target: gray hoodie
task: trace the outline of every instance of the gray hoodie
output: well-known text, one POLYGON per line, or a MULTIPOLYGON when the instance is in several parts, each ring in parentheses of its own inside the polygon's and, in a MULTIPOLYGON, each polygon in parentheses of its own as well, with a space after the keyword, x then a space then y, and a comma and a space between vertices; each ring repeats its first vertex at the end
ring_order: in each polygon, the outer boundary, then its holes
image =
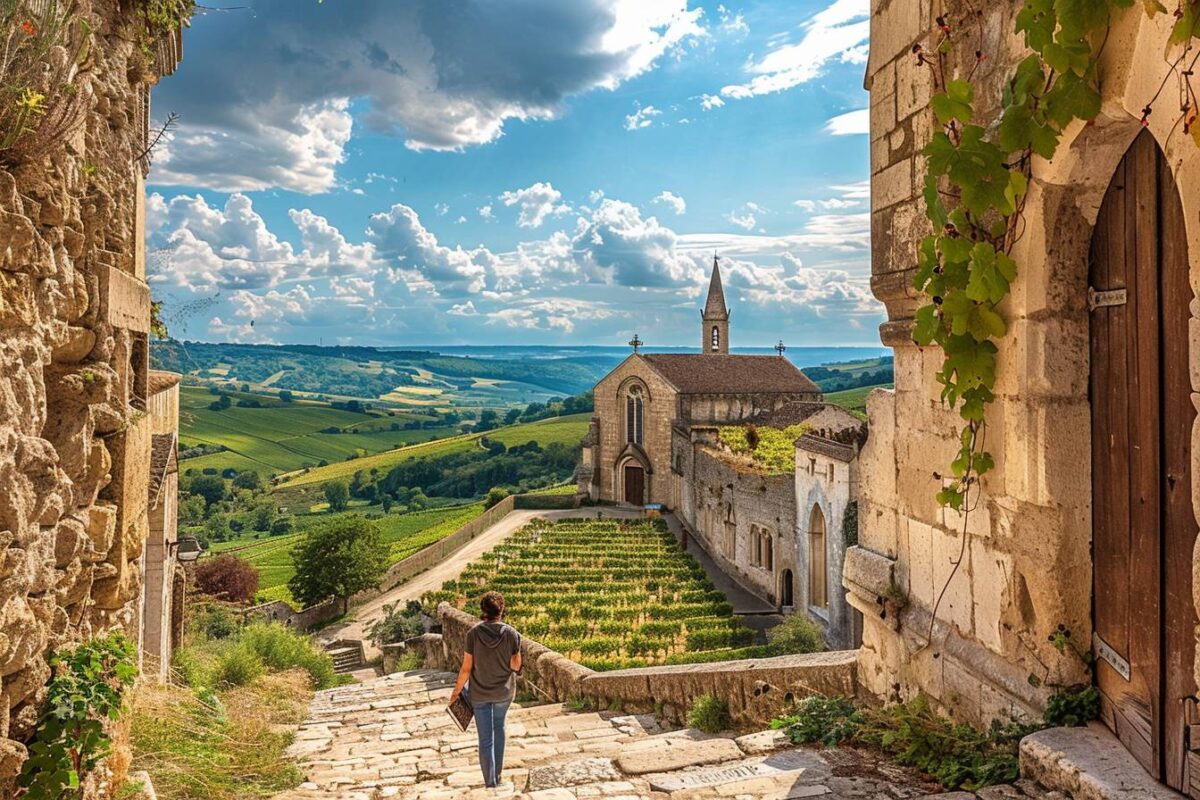
POLYGON ((469 696, 472 703, 497 703, 510 702, 514 698, 516 686, 515 673, 510 667, 511 657, 520 650, 520 635, 511 627, 501 622, 479 622, 468 632, 466 640, 466 652, 473 656, 473 664, 469 682, 469 696))

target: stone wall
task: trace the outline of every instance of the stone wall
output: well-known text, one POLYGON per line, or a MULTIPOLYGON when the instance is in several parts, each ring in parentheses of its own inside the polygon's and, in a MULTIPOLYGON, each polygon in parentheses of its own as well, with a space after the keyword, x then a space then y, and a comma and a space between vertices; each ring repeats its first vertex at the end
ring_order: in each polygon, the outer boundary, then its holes
POLYGON ((148 531, 148 486, 151 431, 147 413, 149 297, 142 254, 142 165, 137 158, 146 143, 145 108, 147 86, 155 74, 137 40, 129 8, 112 0, 82 0, 74 5, 92 29, 90 53, 72 83, 86 113, 46 156, 27 161, 0 160, 0 469, 0 735, 0 795, 10 796, 10 781, 23 763, 49 675, 48 652, 112 629, 124 630, 136 642, 142 547, 148 531))
MULTIPOLYGON (((855 692, 855 652, 843 651, 715 663, 657 667, 597 673, 530 639, 522 637, 523 679, 535 683, 541 699, 563 702, 576 698, 589 698, 601 709, 617 702, 628 712, 657 712, 674 724, 685 724, 687 711, 698 697, 708 693, 727 703, 734 723, 739 727, 764 726, 794 700, 811 695, 850 696, 855 692)), ((407 641, 406 646, 423 654, 426 668, 456 671, 461 664, 467 632, 480 620, 443 602, 437 609, 442 635, 426 634, 407 641)))
POLYGON ((721 569, 745 588, 769 603, 776 604, 780 601, 780 583, 785 572, 796 573, 799 560, 794 486, 791 474, 773 475, 732 463, 729 454, 721 452, 713 436, 706 436, 703 429, 694 434, 695 441, 677 428, 676 437, 677 466, 686 471, 676 476, 683 488, 677 513, 721 569), (771 538, 773 555, 770 566, 756 557, 756 535, 771 538))
MULTIPOLYGON (((962 540, 962 518, 937 506, 935 473, 945 473, 956 449, 957 415, 941 406, 935 374, 943 355, 934 348, 920 349, 911 342, 912 316, 920 301, 912 289, 917 245, 928 230, 920 195, 924 171, 919 151, 933 131, 930 70, 915 63, 913 44, 929 47, 943 3, 932 0, 873 0, 867 85, 871 92, 872 288, 889 312, 881 331, 884 343, 895 348, 896 389, 874 391, 867 402, 872 436, 862 451, 861 549, 846 560, 845 584, 866 620, 858 679, 879 697, 926 693, 956 716, 980 722, 998 716, 1038 714, 1052 685, 1089 680, 1080 658, 1059 651, 1047 640, 1059 624, 1068 627, 1079 644, 1091 641, 1091 508, 1089 375, 1088 250, 1091 233, 1109 178, 1141 127, 1141 110, 1168 73, 1162 51, 1172 19, 1168 13, 1150 21, 1139 6, 1121 14, 1110 33, 1101 58, 1103 109, 1095 122, 1070 126, 1053 161, 1035 159, 1025 214, 1027 225, 1013 255, 1022 271, 1003 310, 1010 333, 1000 343, 995 405, 988 411, 988 449, 997 458, 962 540), (947 587, 930 640, 930 610, 943 586, 947 587), (884 600, 891 582, 908 603, 884 600)), ((993 118, 1006 73, 1026 55, 1012 28, 1016 1, 985 4, 976 23, 987 60, 976 64, 973 47, 960 46, 948 65, 949 78, 974 70, 980 118, 993 118)), ((1184 204, 1194 289, 1200 281, 1200 153, 1166 107, 1149 118, 1148 128, 1167 156, 1184 204)), ((1200 389, 1200 323, 1192 319, 1192 386, 1200 389)))

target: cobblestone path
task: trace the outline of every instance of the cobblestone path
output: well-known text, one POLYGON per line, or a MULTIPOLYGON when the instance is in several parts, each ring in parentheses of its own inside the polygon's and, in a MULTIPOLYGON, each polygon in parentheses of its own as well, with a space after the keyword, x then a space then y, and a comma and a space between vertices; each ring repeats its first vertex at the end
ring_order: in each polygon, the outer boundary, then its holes
POLYGON ((318 693, 289 753, 301 763, 307 782, 297 789, 277 796, 275 800, 375 800, 380 797, 419 800, 480 800, 484 798, 519 798, 523 800, 574 800, 588 798, 675 800, 726 798, 733 800, 798 800, 805 797, 832 800, 905 800, 915 798, 1018 800, 1061 797, 1030 788, 996 787, 979 793, 943 793, 912 771, 892 765, 874 755, 849 749, 820 750, 794 747, 777 732, 767 731, 736 737, 707 735, 692 729, 663 731, 649 715, 573 712, 559 704, 513 707, 508 715, 508 741, 502 787, 484 789, 476 758, 475 730, 460 734, 444 709, 454 677, 446 673, 415 670, 318 693))

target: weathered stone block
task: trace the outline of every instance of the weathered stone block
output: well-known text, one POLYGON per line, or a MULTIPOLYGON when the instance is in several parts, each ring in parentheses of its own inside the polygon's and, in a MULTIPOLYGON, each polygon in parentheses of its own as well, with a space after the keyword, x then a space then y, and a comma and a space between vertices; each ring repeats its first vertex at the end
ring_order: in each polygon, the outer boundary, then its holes
POLYGON ((150 294, 148 286, 142 281, 111 266, 101 267, 98 273, 100 278, 100 304, 105 321, 116 328, 142 333, 149 333, 150 307, 150 294))
POLYGON ((912 184, 913 166, 913 159, 905 159, 886 168, 872 178, 871 207, 873 212, 896 204, 909 199, 913 196, 912 184))

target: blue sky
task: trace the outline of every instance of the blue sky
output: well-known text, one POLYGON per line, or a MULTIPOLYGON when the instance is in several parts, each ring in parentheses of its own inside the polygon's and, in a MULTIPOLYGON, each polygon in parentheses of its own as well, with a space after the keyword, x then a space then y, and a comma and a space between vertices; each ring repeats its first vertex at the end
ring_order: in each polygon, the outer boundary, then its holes
POLYGON ((765 0, 725 5, 674 0, 251 0, 247 9, 202 13, 186 33, 184 62, 153 94, 154 117, 180 114, 169 141, 157 150, 147 191, 151 285, 176 336, 201 340, 406 345, 469 344, 621 344, 635 332, 654 345, 695 344, 697 312, 713 252, 722 255, 734 346, 875 344, 882 310, 869 293, 868 161, 863 73, 866 55, 868 0, 765 0))

